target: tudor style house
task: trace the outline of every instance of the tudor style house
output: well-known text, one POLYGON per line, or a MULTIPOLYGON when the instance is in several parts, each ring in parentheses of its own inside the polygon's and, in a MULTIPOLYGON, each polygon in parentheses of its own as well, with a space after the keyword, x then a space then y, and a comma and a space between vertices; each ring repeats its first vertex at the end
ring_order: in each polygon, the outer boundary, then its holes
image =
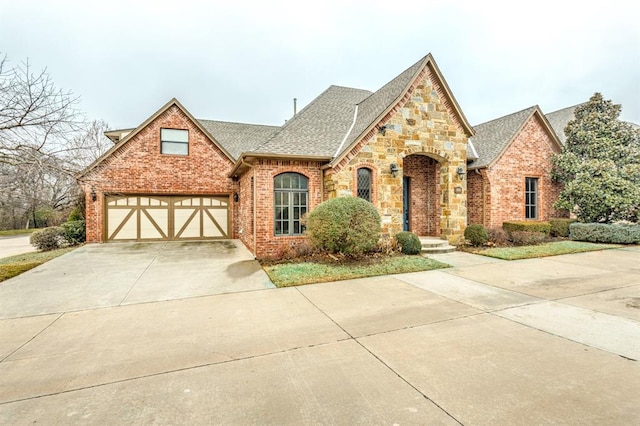
POLYGON ((174 98, 136 128, 106 133, 116 144, 78 177, 86 195, 87 242, 238 238, 259 258, 270 256, 305 239, 301 217, 327 198, 349 195, 358 196, 373 203, 381 215, 383 232, 390 235, 407 229, 421 236, 436 236, 454 242, 460 239, 467 223, 467 160, 476 160, 473 149, 468 149, 469 139, 474 133, 431 55, 427 55, 375 92, 332 85, 281 127, 197 120, 174 98))

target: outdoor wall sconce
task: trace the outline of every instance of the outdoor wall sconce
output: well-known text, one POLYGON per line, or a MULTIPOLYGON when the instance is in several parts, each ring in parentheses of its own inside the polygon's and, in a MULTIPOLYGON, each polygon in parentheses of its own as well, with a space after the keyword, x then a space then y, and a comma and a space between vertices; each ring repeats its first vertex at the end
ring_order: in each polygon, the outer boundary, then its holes
POLYGON ((459 179, 462 180, 464 179, 465 171, 463 167, 462 166, 458 166, 456 172, 458 176, 459 179))
POLYGON ((96 190, 92 188, 91 193, 91 198, 94 203, 97 199, 97 195, 95 191, 96 190))
POLYGON ((397 175, 399 171, 398 165, 396 163, 392 163, 390 166, 390 171, 392 175, 394 178, 398 176, 397 175))
POLYGON ((236 191, 236 193, 234 193, 233 198, 235 203, 236 201, 236 204, 239 200, 239 195, 236 191))
POLYGON ((386 135, 386 131, 387 127, 386 125, 381 125, 383 126, 378 126, 378 128, 377 128, 379 132, 380 133, 384 136, 386 135))

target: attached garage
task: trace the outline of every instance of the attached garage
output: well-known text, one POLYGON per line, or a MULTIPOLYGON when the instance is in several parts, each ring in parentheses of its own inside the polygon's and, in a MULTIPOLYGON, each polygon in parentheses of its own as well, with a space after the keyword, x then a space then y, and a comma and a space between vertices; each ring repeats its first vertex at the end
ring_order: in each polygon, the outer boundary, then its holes
POLYGON ((229 196, 183 196, 125 195, 111 195, 106 197, 105 232, 105 241, 129 240, 139 241, 148 240, 223 239, 229 238, 229 196))

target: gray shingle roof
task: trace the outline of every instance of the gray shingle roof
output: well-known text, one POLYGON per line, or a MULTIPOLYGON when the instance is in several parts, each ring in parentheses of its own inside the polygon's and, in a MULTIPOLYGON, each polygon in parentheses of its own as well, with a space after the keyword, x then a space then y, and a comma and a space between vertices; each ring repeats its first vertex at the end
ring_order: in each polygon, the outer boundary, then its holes
POLYGON ((566 136, 564 130, 569 121, 574 120, 574 113, 576 108, 583 104, 580 104, 562 109, 546 114, 545 115, 551 126, 558 137, 558 138, 563 146, 566 141, 566 136))
POLYGON ((475 134, 471 139, 477 151, 479 158, 468 165, 468 168, 473 169, 485 167, 497 159, 513 138, 517 132, 537 107, 534 106, 518 112, 502 117, 474 126, 475 134))
POLYGON ((256 147, 277 132, 281 127, 275 126, 251 124, 198 119, 201 125, 228 151, 230 155, 237 159, 242 152, 253 150, 256 147))
POLYGON ((258 153, 332 157, 345 136, 353 121, 355 105, 371 94, 370 91, 332 85, 287 122, 275 135, 252 151, 258 153))
POLYGON ((344 149, 356 141, 356 140, 395 100, 403 94, 404 90, 422 67, 426 57, 424 57, 404 71, 377 91, 360 102, 358 106, 358 115, 354 126, 343 148, 344 149))

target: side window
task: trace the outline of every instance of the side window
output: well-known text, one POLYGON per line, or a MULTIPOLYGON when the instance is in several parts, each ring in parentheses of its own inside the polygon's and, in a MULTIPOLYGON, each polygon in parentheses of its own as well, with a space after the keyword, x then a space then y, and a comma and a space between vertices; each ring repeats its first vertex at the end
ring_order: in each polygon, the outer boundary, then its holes
POLYGON ((533 220, 538 219, 538 178, 525 178, 525 218, 533 220))
POLYGON ((274 233, 276 236, 293 235, 301 235, 304 231, 304 227, 301 223, 301 217, 307 212, 308 206, 308 178, 298 173, 284 173, 274 177, 274 233))
POLYGON ((173 129, 161 128, 161 154, 184 155, 188 155, 189 151, 189 135, 188 130, 173 129))
POLYGON ((371 202, 372 200, 372 173, 370 169, 366 168, 361 168, 357 170, 357 197, 365 200, 371 202))

